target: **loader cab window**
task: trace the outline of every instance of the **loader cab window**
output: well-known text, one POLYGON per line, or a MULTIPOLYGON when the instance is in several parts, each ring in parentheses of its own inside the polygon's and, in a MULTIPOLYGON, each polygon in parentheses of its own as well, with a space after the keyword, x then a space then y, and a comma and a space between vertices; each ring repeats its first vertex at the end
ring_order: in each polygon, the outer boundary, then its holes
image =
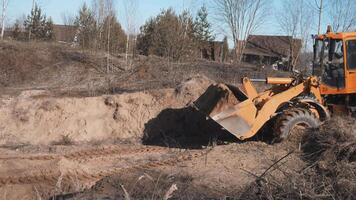
POLYGON ((315 40, 314 49, 314 54, 313 71, 313 75, 315 75, 319 77, 321 77, 323 72, 322 65, 323 58, 324 52, 324 41, 322 40, 315 40))
POLYGON ((322 54, 324 54, 321 59, 322 64, 324 69, 324 71, 322 75, 322 79, 323 83, 332 87, 343 88, 345 87, 345 79, 344 58, 344 53, 343 42, 342 40, 338 40, 328 39, 329 40, 324 40, 323 50, 324 50, 322 54))
POLYGON ((356 40, 350 40, 346 42, 347 56, 347 62, 348 68, 352 70, 356 70, 356 40))

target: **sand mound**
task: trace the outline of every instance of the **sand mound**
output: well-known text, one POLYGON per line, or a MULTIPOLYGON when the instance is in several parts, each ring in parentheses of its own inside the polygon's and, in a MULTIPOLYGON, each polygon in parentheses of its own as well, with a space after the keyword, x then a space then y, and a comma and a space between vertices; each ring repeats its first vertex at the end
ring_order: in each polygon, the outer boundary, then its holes
POLYGON ((204 76, 198 75, 190 78, 189 78, 180 84, 178 86, 175 91, 177 96, 182 99, 191 99, 195 100, 196 99, 202 94, 203 94, 208 87, 210 85, 214 82, 213 81, 204 76))
POLYGON ((193 101, 197 97, 202 94, 211 82, 205 77, 198 76, 187 80, 176 89, 171 89, 153 90, 145 92, 127 93, 119 95, 109 95, 96 97, 76 98, 67 97, 65 98, 55 98, 48 96, 46 91, 26 91, 15 97, 2 98, 0 108, 0 145, 7 145, 23 143, 36 144, 46 144, 57 143, 64 138, 77 142, 97 141, 110 139, 129 140, 141 140, 146 123, 155 118, 163 110, 167 108, 181 108, 193 101))

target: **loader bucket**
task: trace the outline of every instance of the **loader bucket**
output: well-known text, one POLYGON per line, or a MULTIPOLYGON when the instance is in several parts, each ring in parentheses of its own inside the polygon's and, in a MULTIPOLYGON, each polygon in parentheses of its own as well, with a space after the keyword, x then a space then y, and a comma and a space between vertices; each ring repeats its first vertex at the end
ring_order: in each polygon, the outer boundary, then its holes
POLYGON ((240 139, 249 131, 250 131, 253 124, 256 116, 257 110, 255 106, 251 100, 238 88, 230 85, 220 84, 210 86, 203 95, 202 95, 194 102, 194 106, 197 110, 201 112, 213 120, 236 137, 240 139))

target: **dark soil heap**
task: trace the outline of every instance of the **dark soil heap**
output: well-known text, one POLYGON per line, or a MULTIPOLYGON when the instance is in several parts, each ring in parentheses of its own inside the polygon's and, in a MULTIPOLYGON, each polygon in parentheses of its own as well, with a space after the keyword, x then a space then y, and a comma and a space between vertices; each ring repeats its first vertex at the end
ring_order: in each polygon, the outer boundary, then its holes
POLYGON ((246 191, 242 194, 242 199, 334 199, 356 199, 356 136, 354 119, 344 119, 336 118, 324 125, 320 130, 309 130, 305 135, 302 142, 302 155, 305 160, 307 165, 303 170, 298 172, 285 174, 285 179, 281 182, 276 181, 276 177, 269 176, 259 179, 255 183, 248 187, 246 191))

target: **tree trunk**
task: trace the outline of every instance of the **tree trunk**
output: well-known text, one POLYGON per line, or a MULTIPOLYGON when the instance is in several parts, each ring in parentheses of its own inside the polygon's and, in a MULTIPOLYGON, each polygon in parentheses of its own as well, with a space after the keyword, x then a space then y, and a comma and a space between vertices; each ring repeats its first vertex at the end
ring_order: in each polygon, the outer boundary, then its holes
POLYGON ((1 24, 1 40, 5 39, 4 38, 5 24, 6 9, 7 5, 7 0, 3 0, 2 3, 2 9, 1 24))
POLYGON ((107 68, 106 66, 107 70, 107 73, 111 72, 110 71, 109 66, 110 68, 109 64, 110 50, 110 46, 111 30, 111 15, 109 18, 108 27, 107 46, 107 68))
POLYGON ((5 18, 5 16, 3 13, 2 18, 2 23, 1 36, 1 40, 5 39, 4 38, 5 23, 4 16, 5 18))
POLYGON ((126 65, 129 65, 128 57, 130 45, 129 44, 130 38, 130 34, 128 31, 127 35, 126 48, 126 56, 125 54, 126 61, 126 65))

